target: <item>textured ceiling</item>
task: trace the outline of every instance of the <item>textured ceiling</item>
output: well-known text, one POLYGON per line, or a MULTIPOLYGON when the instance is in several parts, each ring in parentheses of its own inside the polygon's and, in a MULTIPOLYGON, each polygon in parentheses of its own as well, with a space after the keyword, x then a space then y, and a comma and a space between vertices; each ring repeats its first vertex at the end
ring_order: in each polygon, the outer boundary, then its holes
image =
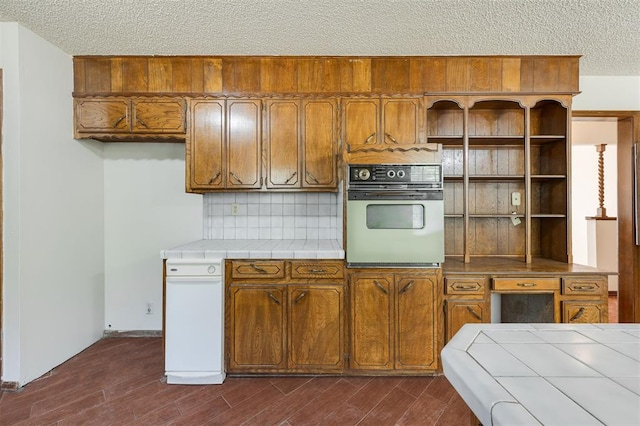
POLYGON ((0 21, 17 21, 71 55, 418 55, 514 55, 559 54, 582 55, 580 75, 640 75, 640 0, 296 0, 0 0, 0 21))

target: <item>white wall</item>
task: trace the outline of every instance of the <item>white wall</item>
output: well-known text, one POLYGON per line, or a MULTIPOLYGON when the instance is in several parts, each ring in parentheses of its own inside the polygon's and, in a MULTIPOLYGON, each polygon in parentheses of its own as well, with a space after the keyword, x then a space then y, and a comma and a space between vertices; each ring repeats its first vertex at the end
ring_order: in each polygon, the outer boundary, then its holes
POLYGON ((72 58, 36 35, 15 23, 0 23, 0 67, 4 69, 3 166, 3 220, 4 267, 3 358, 2 380, 22 385, 38 377, 82 350, 100 338, 103 332, 104 294, 103 164, 100 143, 82 143, 72 139, 72 58))
POLYGON ((184 143, 109 143, 104 145, 105 155, 105 299, 106 304, 104 329, 113 331, 134 330, 162 330, 162 262, 159 251, 202 238, 202 195, 185 193, 185 182, 184 143), (145 312, 147 302, 153 302, 154 313, 148 316, 145 312))
POLYGON ((580 76, 579 83, 581 93, 574 97, 572 106, 572 110, 640 110, 640 76, 580 76))

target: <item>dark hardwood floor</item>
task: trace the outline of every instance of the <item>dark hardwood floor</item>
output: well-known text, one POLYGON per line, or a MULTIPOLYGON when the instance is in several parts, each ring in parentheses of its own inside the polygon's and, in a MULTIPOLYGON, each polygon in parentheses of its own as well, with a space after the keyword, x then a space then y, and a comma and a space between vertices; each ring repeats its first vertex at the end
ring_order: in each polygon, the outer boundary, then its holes
POLYGON ((298 377, 227 378, 223 385, 196 386, 167 385, 163 380, 162 339, 145 337, 133 338, 112 338, 103 339, 42 377, 30 383, 17 392, 0 392, 0 425, 224 425, 457 425, 469 425, 470 410, 444 377, 298 377))
MULTIPOLYGON (((0 392, 0 425, 216 425, 393 425, 468 425, 471 419, 469 409, 444 377, 288 377, 228 378, 223 385, 199 386, 166 385, 163 380, 162 340, 156 337, 118 338, 112 337, 103 339, 42 377, 30 383, 17 392, 0 392)), ((617 322, 617 298, 609 297, 609 322, 617 322)))

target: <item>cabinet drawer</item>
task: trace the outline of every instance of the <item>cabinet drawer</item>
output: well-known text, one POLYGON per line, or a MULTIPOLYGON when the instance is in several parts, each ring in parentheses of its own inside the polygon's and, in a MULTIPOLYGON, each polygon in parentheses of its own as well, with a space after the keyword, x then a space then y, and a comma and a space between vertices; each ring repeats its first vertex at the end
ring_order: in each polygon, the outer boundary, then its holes
POLYGON ((445 277, 445 290, 446 294, 451 294, 460 295, 464 294, 479 295, 483 295, 487 284, 487 277, 445 277))
POLYGON ((285 274, 284 261, 233 261, 231 274, 232 278, 284 278, 285 274))
POLYGON ((567 277, 563 279, 563 294, 570 295, 576 294, 583 295, 600 295, 604 294, 608 291, 607 278, 603 277, 567 277))
POLYGON ((298 278, 324 278, 322 279, 333 278, 339 279, 343 278, 343 261, 291 261, 291 277, 295 279, 298 278))
POLYGON ((493 278, 493 290, 518 291, 526 292, 533 291, 555 291, 560 289, 560 278, 549 278, 527 277, 517 277, 515 278, 511 277, 509 278, 493 278))

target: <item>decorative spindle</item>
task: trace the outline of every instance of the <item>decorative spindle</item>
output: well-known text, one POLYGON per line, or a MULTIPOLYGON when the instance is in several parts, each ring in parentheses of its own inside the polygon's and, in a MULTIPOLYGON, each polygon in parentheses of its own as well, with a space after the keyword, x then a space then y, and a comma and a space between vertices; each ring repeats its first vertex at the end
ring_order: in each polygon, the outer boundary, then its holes
POLYGON ((599 205, 596 216, 598 218, 607 218, 606 209, 604 206, 604 152, 606 148, 606 144, 596 145, 596 150, 598 153, 598 179, 599 191, 598 190, 599 197, 599 205))

